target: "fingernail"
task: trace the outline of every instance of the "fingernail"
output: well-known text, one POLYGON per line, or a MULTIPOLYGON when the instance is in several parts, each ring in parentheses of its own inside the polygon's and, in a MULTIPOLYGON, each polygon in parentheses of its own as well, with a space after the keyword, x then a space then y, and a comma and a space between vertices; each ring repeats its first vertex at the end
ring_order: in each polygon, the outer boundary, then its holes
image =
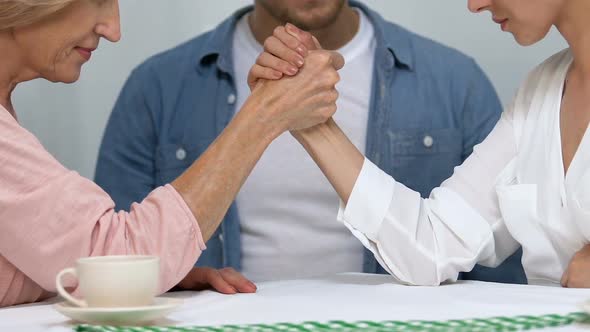
POLYGON ((287 70, 290 75, 295 75, 297 73, 298 69, 294 67, 289 67, 288 70, 287 70))
POLYGON ((298 61, 297 59, 297 64, 300 68, 301 67, 304 65, 304 61, 303 59, 299 59, 298 61))
POLYGON ((282 77, 282 73, 278 72, 274 72, 273 75, 274 78, 276 79, 280 79, 282 77))

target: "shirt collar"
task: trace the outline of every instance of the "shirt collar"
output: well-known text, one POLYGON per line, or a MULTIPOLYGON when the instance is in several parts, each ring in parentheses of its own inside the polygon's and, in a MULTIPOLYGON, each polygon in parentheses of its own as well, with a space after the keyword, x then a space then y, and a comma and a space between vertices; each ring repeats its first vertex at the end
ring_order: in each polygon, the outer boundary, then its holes
POLYGON ((386 21, 383 17, 376 12, 370 9, 365 5, 357 1, 350 0, 350 5, 361 9, 367 16, 373 25, 378 49, 387 51, 386 56, 391 57, 388 59, 383 59, 383 65, 392 66, 404 67, 413 71, 414 63, 414 56, 409 32, 399 26, 386 21))
MULTIPOLYGON (((377 13, 358 1, 350 0, 350 5, 361 9, 367 16, 374 26, 375 35, 378 49, 387 50, 386 57, 382 60, 383 65, 390 67, 396 66, 405 67, 410 70, 413 70, 414 62, 414 57, 409 33, 402 28, 385 20, 377 13)), ((231 16, 220 24, 217 28, 207 35, 202 47, 197 52, 197 68, 211 61, 216 61, 220 70, 229 73, 233 72, 232 54, 233 42, 232 44, 234 30, 237 23, 240 18, 247 13, 253 10, 253 6, 248 6, 238 10, 231 16)))
POLYGON ((218 68, 225 72, 230 73, 233 71, 232 55, 233 45, 233 35, 237 23, 242 16, 253 10, 253 6, 248 6, 238 10, 228 18, 221 23, 209 34, 207 34, 201 48, 196 52, 197 68, 216 60, 218 68))

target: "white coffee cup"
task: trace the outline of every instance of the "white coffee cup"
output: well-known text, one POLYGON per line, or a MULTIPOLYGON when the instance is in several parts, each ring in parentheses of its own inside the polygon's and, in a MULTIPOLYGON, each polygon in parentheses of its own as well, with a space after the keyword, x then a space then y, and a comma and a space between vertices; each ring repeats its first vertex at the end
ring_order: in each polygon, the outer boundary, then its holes
POLYGON ((155 256, 97 256, 78 259, 75 268, 66 268, 59 273, 56 278, 56 287, 59 295, 75 306, 84 307, 135 307, 151 305, 157 293, 159 285, 159 258, 155 256), (78 279, 78 288, 84 299, 76 299, 64 289, 62 282, 63 275, 71 274, 78 279))

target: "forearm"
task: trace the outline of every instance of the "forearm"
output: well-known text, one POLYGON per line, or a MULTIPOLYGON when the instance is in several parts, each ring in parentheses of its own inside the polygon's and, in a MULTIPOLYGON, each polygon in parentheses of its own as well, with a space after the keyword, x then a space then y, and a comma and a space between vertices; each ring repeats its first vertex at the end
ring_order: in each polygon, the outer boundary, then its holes
POLYGON ((266 125, 262 118, 256 114, 256 108, 261 107, 256 100, 249 100, 244 107, 222 133, 199 159, 184 173, 171 184, 181 195, 193 213, 196 218, 205 241, 212 236, 245 180, 271 141, 278 135, 280 131, 266 125))
POLYGON ((363 165, 364 157, 360 152, 342 131, 332 118, 326 122, 309 129, 293 132, 294 137, 300 142, 323 172, 334 188, 342 200, 347 203, 356 181, 363 165))

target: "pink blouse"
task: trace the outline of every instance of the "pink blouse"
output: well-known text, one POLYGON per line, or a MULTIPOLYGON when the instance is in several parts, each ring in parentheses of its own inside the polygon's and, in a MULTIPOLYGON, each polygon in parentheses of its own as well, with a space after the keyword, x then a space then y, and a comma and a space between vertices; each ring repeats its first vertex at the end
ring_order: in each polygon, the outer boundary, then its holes
POLYGON ((73 266, 78 258, 92 256, 146 254, 160 256, 160 291, 165 292, 181 281, 195 263, 205 246, 199 227, 189 208, 175 189, 169 185, 155 189, 142 203, 133 205, 130 212, 116 212, 114 203, 106 192, 91 181, 64 167, 44 149, 36 137, 19 125, 10 113, 0 106, 0 307, 39 301, 54 295, 56 274, 62 269, 73 266))

